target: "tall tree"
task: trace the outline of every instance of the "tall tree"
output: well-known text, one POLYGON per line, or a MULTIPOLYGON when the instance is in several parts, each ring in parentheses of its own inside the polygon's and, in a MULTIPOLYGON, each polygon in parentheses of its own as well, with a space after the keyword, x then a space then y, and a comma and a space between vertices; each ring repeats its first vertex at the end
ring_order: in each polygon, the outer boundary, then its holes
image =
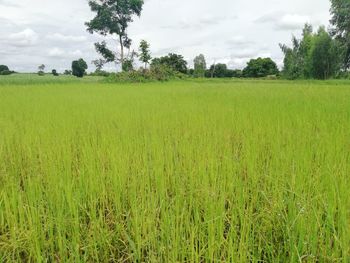
POLYGON ((311 69, 311 77, 318 79, 327 79, 330 77, 335 75, 338 70, 339 62, 339 56, 337 52, 337 48, 336 43, 326 31, 324 27, 320 27, 317 33, 314 37, 313 44, 310 55, 311 69))
POLYGON ((350 68, 350 0, 331 0, 331 12, 332 18, 330 22, 333 26, 331 31, 332 35, 336 37, 337 40, 341 43, 343 60, 343 67, 345 70, 350 68))
POLYGON ((150 45, 147 41, 143 40, 140 42, 139 51, 139 58, 142 63, 144 63, 144 67, 146 70, 147 66, 152 58, 151 57, 150 49, 150 45))
POLYGON ((317 33, 313 33, 312 27, 308 25, 305 25, 302 36, 300 40, 293 36, 292 40, 293 46, 289 47, 285 45, 280 45, 285 55, 284 60, 284 65, 282 73, 287 79, 308 78, 326 79, 334 76, 339 72, 340 64, 339 46, 339 42, 333 39, 325 29, 324 27, 320 27, 317 33))
POLYGON ((203 77, 205 76, 205 72, 207 67, 205 58, 203 54, 199 54, 201 55, 196 56, 194 60, 194 76, 197 77, 203 77))
POLYGON ((142 7, 144 2, 143 0, 90 0, 89 5, 92 11, 96 13, 96 15, 91 21, 86 23, 87 29, 91 34, 95 32, 104 36, 111 35, 116 35, 118 38, 120 48, 118 58, 116 56, 112 51, 107 48, 106 42, 98 43, 96 45, 97 51, 103 56, 105 60, 109 62, 112 60, 121 64, 121 68, 124 69, 125 53, 124 49, 130 49, 131 45, 131 40, 128 36, 127 31, 128 26, 133 20, 134 15, 141 16, 142 7))

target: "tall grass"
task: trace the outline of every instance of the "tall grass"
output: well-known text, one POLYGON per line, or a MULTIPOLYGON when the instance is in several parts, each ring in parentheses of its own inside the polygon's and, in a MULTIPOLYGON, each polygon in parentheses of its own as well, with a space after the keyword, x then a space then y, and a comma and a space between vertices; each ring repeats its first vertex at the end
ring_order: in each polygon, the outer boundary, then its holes
POLYGON ((120 85, 72 83, 63 85, 0 86, 0 262, 6 262, 350 262, 350 89, 348 84, 337 83, 260 81, 211 82, 172 82, 164 84, 120 85))

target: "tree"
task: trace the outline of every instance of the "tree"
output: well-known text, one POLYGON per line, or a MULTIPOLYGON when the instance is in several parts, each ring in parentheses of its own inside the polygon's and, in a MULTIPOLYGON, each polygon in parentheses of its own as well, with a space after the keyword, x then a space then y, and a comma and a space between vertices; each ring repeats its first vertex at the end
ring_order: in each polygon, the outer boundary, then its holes
POLYGON ((142 63, 144 63, 144 68, 146 69, 148 65, 152 58, 151 57, 150 50, 150 46, 148 42, 144 40, 143 39, 140 43, 139 50, 139 58, 142 63))
POLYGON ((59 76, 59 75, 56 70, 57 69, 53 69, 52 72, 53 76, 59 76))
POLYGON ((93 64, 94 64, 96 68, 96 72, 98 72, 102 71, 104 64, 105 66, 106 60, 102 59, 95 59, 97 60, 93 60, 92 63, 93 64))
POLYGON ((284 60, 284 66, 282 71, 282 75, 289 79, 306 78, 315 78, 322 79, 329 78, 336 75, 340 70, 341 58, 339 42, 331 37, 324 27, 320 27, 317 33, 314 33, 312 27, 306 24, 303 30, 302 38, 300 40, 293 36, 292 40, 293 46, 289 47, 285 45, 280 45, 281 48, 285 55, 284 60))
POLYGON ((216 78, 225 78, 227 74, 227 66, 226 64, 218 63, 219 64, 214 64, 210 66, 211 77, 216 78))
POLYGON ((343 59, 343 69, 345 70, 349 69, 350 65, 350 7, 350 0, 331 0, 331 13, 332 17, 331 21, 330 21, 333 27, 331 31, 332 35, 340 42, 341 52, 343 59))
POLYGON ((196 57, 195 56, 194 63, 194 76, 197 77, 205 77, 206 66, 206 62, 205 58, 203 54, 201 54, 196 57))
POLYGON ((41 76, 45 75, 44 69, 45 71, 45 66, 46 65, 42 64, 38 66, 38 75, 41 76))
POLYGON ((0 65, 0 73, 4 71, 9 71, 9 70, 8 66, 4 65, 0 65))
POLYGON ((83 77, 85 75, 86 71, 88 68, 87 64, 82 58, 78 60, 72 62, 72 74, 77 77, 83 77))
POLYGON ((314 41, 313 46, 311 50, 310 56, 311 66, 311 77, 318 79, 327 79, 335 75, 338 70, 339 62, 339 56, 337 53, 338 48, 336 45, 336 43, 326 31, 324 27, 320 27, 317 33, 314 37, 314 41))
POLYGON ((170 53, 166 56, 165 56, 158 58, 154 58, 152 61, 151 66, 156 66, 161 65, 166 66, 176 71, 186 74, 187 72, 187 63, 182 55, 172 54, 174 53, 170 53))
POLYGON ((277 75, 279 72, 278 68, 275 62, 270 58, 260 58, 260 57, 256 59, 251 59, 247 64, 246 68, 243 71, 244 78, 245 77, 251 77, 255 78, 260 77, 265 77, 269 75, 277 75))
POLYGON ((91 21, 86 23, 87 29, 92 34, 95 32, 104 36, 111 35, 116 35, 118 38, 120 49, 118 59, 115 53, 108 49, 105 42, 100 43, 96 43, 96 49, 98 53, 100 53, 107 62, 115 61, 121 64, 122 70, 125 59, 125 55, 124 48, 130 49, 131 45, 131 40, 128 36, 127 31, 128 26, 133 20, 134 15, 140 16, 141 14, 142 8, 144 1, 140 0, 90 0, 89 4, 91 11, 96 13, 96 15, 91 21))
POLYGON ((66 75, 72 75, 72 70, 65 70, 63 74, 66 75))

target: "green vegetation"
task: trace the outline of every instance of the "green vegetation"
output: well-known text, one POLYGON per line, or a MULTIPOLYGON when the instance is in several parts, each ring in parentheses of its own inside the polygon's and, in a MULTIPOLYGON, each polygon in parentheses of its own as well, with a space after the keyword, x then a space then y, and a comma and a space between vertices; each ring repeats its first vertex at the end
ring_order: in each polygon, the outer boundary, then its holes
POLYGON ((7 67, 9 66, 4 65, 0 65, 0 75, 10 75, 14 73, 13 71, 9 71, 11 70, 7 67))
POLYGON ((125 55, 125 49, 130 50, 132 42, 127 33, 128 26, 133 20, 133 15, 140 16, 144 2, 143 0, 111 0, 107 1, 95 0, 90 0, 89 5, 92 12, 96 13, 95 17, 90 21, 86 23, 87 29, 90 33, 96 33, 106 37, 108 35, 113 36, 117 36, 119 43, 118 42, 120 48, 117 53, 107 48, 107 44, 105 41, 95 44, 96 50, 103 58, 106 63, 114 61, 120 63, 122 70, 129 68, 124 66, 124 64, 132 59, 128 55, 129 53, 132 57, 133 52, 129 52, 125 55))
POLYGON ((72 75, 77 77, 81 78, 86 74, 86 70, 88 69, 87 63, 81 58, 80 59, 72 62, 72 75))
POLYGON ((284 67, 282 73, 288 79, 308 78, 321 79, 328 79, 332 77, 336 77, 340 74, 341 62, 341 47, 336 39, 332 39, 331 37, 324 27, 320 27, 317 33, 314 33, 311 25, 306 24, 303 30, 302 39, 300 40, 293 36, 292 42, 294 46, 291 48, 285 45, 280 45, 285 55, 284 62, 284 67))
MULTIPOLYGON (((57 81, 50 84, 14 85, 0 77, 0 262, 348 262, 350 258, 350 198, 349 191, 350 151, 350 91, 348 81, 296 81, 198 80, 158 83, 117 85, 83 82, 93 78, 80 79, 68 76, 29 76, 37 81, 57 81)), ((3 77, 9 80, 26 76, 14 75, 3 77)))

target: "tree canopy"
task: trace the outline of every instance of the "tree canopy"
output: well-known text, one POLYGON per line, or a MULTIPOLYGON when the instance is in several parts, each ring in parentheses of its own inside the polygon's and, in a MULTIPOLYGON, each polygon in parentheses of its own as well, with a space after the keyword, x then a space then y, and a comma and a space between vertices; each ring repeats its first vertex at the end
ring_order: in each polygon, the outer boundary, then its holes
POLYGON ((278 68, 275 62, 270 58, 260 58, 260 57, 256 59, 251 59, 247 64, 246 68, 243 71, 243 75, 246 77, 251 77, 256 78, 261 77, 265 77, 269 75, 277 75, 279 72, 278 68))
POLYGON ((85 74, 85 73, 88 68, 87 64, 82 58, 78 60, 72 62, 72 75, 76 76, 77 77, 82 78, 85 74))
POLYGON ((280 45, 285 55, 284 60, 284 65, 282 73, 286 78, 290 79, 307 78, 326 79, 335 76, 339 70, 341 57, 338 51, 339 49, 339 42, 331 37, 324 27, 320 27, 316 33, 314 33, 312 28, 310 25, 306 24, 303 30, 302 39, 297 39, 294 35, 292 39, 292 48, 285 45, 280 45))
POLYGON ((332 26, 331 32, 334 37, 342 44, 338 47, 338 53, 340 50, 343 60, 343 68, 347 70, 350 66, 350 0, 331 0, 331 13, 332 17, 331 22, 332 26))
POLYGON ((159 65, 163 65, 168 67, 178 72, 186 74, 187 72, 187 63, 182 55, 174 54, 175 53, 170 53, 166 56, 165 56, 158 58, 154 58, 152 61, 151 65, 154 66, 159 65))
POLYGON ((196 56, 194 60, 194 76, 197 77, 203 77, 205 76, 205 72, 207 67, 205 58, 203 54, 199 54, 201 55, 196 56))
POLYGON ((97 33, 104 36, 111 35, 118 35, 120 49, 119 52, 115 53, 108 49, 106 42, 98 43, 95 45, 98 53, 103 56, 106 62, 110 62, 114 61, 120 63, 122 68, 125 61, 125 57, 124 48, 130 49, 132 42, 127 33, 127 29, 130 23, 133 22, 133 15, 140 16, 144 2, 143 0, 90 0, 89 5, 92 12, 96 13, 96 15, 91 21, 86 23, 87 29, 90 33, 97 33))

